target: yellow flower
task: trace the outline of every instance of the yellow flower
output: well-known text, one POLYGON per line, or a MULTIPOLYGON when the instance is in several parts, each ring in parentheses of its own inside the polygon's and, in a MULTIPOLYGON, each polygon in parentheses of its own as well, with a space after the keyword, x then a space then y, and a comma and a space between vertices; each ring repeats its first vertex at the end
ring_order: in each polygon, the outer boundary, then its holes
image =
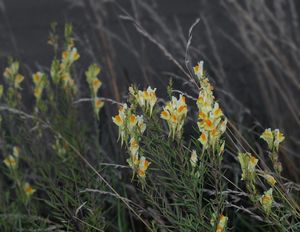
POLYGON ((16 169, 17 165, 17 160, 14 156, 10 155, 3 160, 3 161, 6 166, 10 169, 16 169))
POLYGON ((198 139, 205 148, 206 146, 208 141, 208 137, 207 132, 204 132, 204 130, 201 134, 199 139, 198 139))
POLYGON ((39 86, 40 87, 35 87, 34 90, 34 95, 38 101, 40 99, 42 94, 43 88, 39 86))
POLYGON ((254 156, 247 152, 248 153, 239 153, 238 158, 239 161, 241 166, 242 172, 242 180, 245 180, 254 181, 255 175, 255 168, 258 162, 258 158, 257 160, 254 156))
POLYGON ((190 162, 193 168, 194 167, 197 165, 198 158, 197 154, 195 150, 193 150, 191 154, 190 162))
POLYGON ((24 78, 24 76, 20 74, 17 74, 15 78, 15 83, 14 84, 15 88, 19 88, 20 84, 23 82, 24 78))
POLYGON ((273 146, 274 137, 273 133, 270 128, 269 128, 265 130, 260 137, 261 138, 266 141, 270 150, 272 150, 273 146))
POLYGON ((167 122, 170 118, 170 114, 167 110, 163 110, 160 115, 162 119, 167 120, 167 122))
POLYGON ((279 131, 279 129, 275 129, 273 132, 274 136, 274 146, 277 152, 279 148, 279 144, 283 141, 284 141, 285 138, 282 132, 279 131))
POLYGON ((129 148, 131 155, 135 156, 138 152, 139 147, 139 143, 138 142, 135 138, 131 138, 130 141, 130 146, 129 148))
POLYGON ((39 72, 35 72, 37 73, 33 74, 33 81, 35 85, 39 85, 41 83, 43 75, 43 73, 39 72))
POLYGON ((201 61, 193 68, 194 70, 195 75, 200 79, 203 77, 203 66, 204 62, 202 61, 201 61))
POLYGON ((104 102, 99 98, 95 98, 95 107, 96 111, 100 111, 98 110, 100 109, 104 106, 104 102))
POLYGON ((97 93, 97 92, 100 87, 101 87, 102 83, 99 79, 95 78, 92 82, 93 92, 96 97, 97 93))
POLYGON ((272 175, 268 174, 264 174, 263 177, 267 180, 268 184, 269 184, 273 187, 276 183, 276 181, 274 177, 272 175))
POLYGON ((220 108, 218 103, 215 103, 212 113, 213 113, 213 117, 216 118, 218 118, 222 116, 223 114, 222 110, 220 109, 222 108, 220 108))
POLYGON ((133 128, 137 123, 137 117, 133 114, 131 114, 129 118, 130 127, 133 128))
POLYGON ((31 197, 31 196, 36 190, 27 182, 23 185, 23 189, 27 197, 31 197))
POLYGON ((119 113, 118 115, 117 115, 113 117, 112 116, 113 121, 116 125, 120 127, 121 125, 122 127, 124 122, 121 116, 120 115, 119 113))
POLYGON ((137 116, 137 124, 141 133, 143 134, 146 129, 146 124, 144 122, 143 115, 139 115, 141 116, 137 116))
POLYGON ((260 202, 264 210, 268 215, 270 211, 273 203, 273 190, 271 187, 268 191, 264 192, 264 195, 260 197, 260 202))
POLYGON ((124 122, 122 118, 119 114, 113 117, 112 118, 113 122, 118 126, 120 127, 121 125, 122 127, 124 122))
POLYGON ((70 57, 71 61, 75 61, 79 59, 80 56, 79 53, 78 53, 76 48, 72 48, 70 55, 70 57))
POLYGON ((151 163, 150 162, 146 160, 144 156, 143 155, 140 159, 138 168, 138 172, 137 172, 139 176, 139 177, 144 178, 145 178, 145 173, 151 163))

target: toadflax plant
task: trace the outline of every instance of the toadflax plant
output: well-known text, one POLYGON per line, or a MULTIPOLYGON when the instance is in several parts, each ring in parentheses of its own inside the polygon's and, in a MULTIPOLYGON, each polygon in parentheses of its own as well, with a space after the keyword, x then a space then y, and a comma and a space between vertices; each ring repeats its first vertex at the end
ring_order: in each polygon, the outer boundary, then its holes
POLYGON ((182 94, 178 97, 174 96, 160 110, 156 102, 155 90, 150 87, 144 91, 131 87, 130 92, 129 102, 124 104, 119 110, 119 114, 113 117, 113 121, 119 128, 119 136, 127 149, 130 157, 128 162, 134 173, 138 173, 142 168, 142 175, 137 174, 142 185, 145 198, 150 205, 155 227, 161 230, 196 231, 200 231, 204 228, 208 231, 226 231, 228 218, 223 213, 225 205, 225 196, 221 193, 223 189, 221 165, 225 142, 222 137, 226 129, 227 120, 213 95, 213 89, 203 71, 203 67, 200 62, 194 69, 200 85, 199 96, 195 103, 199 111, 197 120, 199 139, 183 137, 184 127, 188 113, 187 97, 182 94), (135 118, 143 119, 143 130, 135 118), (205 191, 213 191, 215 196, 211 197, 205 191), (144 115, 135 116, 138 112, 144 115), (147 177, 143 174, 147 170, 147 177))

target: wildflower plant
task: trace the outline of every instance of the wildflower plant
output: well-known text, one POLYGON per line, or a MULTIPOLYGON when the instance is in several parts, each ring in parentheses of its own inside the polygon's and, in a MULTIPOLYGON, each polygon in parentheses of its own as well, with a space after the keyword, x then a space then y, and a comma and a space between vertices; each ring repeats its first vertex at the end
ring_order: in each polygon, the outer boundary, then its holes
POLYGON ((196 97, 174 89, 171 84, 167 87, 168 100, 158 99, 157 89, 150 87, 139 89, 134 85, 130 86, 127 102, 123 103, 101 97, 99 92, 104 86, 99 76, 101 71, 99 65, 93 64, 87 67, 85 78, 89 92, 89 98, 79 98, 82 87, 78 89, 74 67, 80 56, 75 44, 71 24, 65 26, 63 44, 56 33, 56 25, 53 24, 48 43, 54 48, 54 55, 49 74, 46 70, 34 72, 30 81, 32 97, 35 101, 32 108, 26 108, 22 100, 22 81, 27 81, 19 71, 19 62, 11 59, 4 73, 5 83, 0 87, 1 115, 3 122, 0 127, 2 162, 0 166, 0 188, 4 190, 0 202, 0 231, 60 230, 65 231, 207 231, 215 232, 238 231, 255 226, 265 231, 299 231, 300 219, 299 208, 296 201, 298 186, 281 176, 282 166, 279 160, 280 145, 285 138, 279 130, 266 129, 260 137, 268 144, 268 157, 272 161, 264 163, 254 148, 249 154, 243 146, 244 140, 239 140, 232 131, 234 125, 224 114, 220 103, 217 99, 209 77, 204 69, 204 62, 200 61, 193 69, 194 73, 190 77, 197 88, 196 97), (119 104, 117 115, 109 116, 118 129, 118 138, 111 138, 109 131, 100 132, 103 124, 108 124, 102 116, 105 112, 100 110, 106 101, 119 104), (121 153, 121 160, 125 163, 114 163, 114 153, 121 153), (89 111, 81 107, 84 102, 92 103, 93 110, 89 111), (112 144, 111 150, 103 140, 112 144), (118 141, 121 145, 119 150, 115 145, 118 141), (240 167, 240 173, 236 167, 238 162, 240 167))

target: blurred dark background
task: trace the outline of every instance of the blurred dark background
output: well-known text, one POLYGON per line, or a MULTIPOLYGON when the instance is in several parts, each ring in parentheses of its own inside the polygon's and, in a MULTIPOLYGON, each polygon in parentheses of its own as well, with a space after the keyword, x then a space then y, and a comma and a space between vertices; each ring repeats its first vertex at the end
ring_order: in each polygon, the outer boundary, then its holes
MULTIPOLYGON (((264 0, 243 1, 233 0, 186 0, 52 0, 0 0, 1 15, 0 32, 0 68, 4 71, 8 55, 21 60, 23 72, 28 77, 37 70, 48 71, 53 57, 52 49, 47 43, 51 22, 57 21, 59 34, 63 35, 64 24, 70 21, 73 25, 78 49, 81 56, 76 72, 76 79, 79 85, 85 81, 84 72, 90 63, 97 62, 103 69, 101 77, 104 84, 101 94, 119 101, 123 100, 130 83, 137 83, 142 89, 149 84, 158 88, 158 94, 162 97, 169 79, 173 78, 175 87, 193 96, 197 96, 197 91, 188 84, 185 76, 171 59, 175 60, 187 70, 201 60, 205 60, 205 66, 216 88, 216 93, 227 115, 237 127, 241 134, 246 134, 258 150, 261 144, 256 142, 264 127, 281 128, 287 137, 283 151, 283 159, 286 174, 299 182, 299 171, 297 167, 299 163, 300 87, 300 79, 298 75, 300 68, 299 60, 300 56, 299 44, 300 40, 299 20, 298 15, 300 11, 299 1, 287 0, 268 1, 264 0), (200 21, 193 29, 191 43, 186 53, 189 36, 189 30, 198 17, 200 21), (166 51, 172 58, 166 56, 166 51)), ((115 111, 106 106, 106 116, 115 111)), ((86 94, 83 90, 81 96, 86 94)))

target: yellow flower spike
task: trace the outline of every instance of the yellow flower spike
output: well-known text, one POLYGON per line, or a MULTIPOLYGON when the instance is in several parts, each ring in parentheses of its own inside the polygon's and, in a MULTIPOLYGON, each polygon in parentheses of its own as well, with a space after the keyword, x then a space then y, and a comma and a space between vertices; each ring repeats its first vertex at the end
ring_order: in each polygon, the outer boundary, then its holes
POLYGON ((24 193, 25 193, 28 198, 32 196, 36 191, 27 181, 23 186, 24 193))
POLYGON ((137 172, 139 176, 140 177, 144 179, 145 177, 145 175, 146 171, 151 163, 152 162, 150 162, 147 160, 146 159, 143 155, 140 159, 138 168, 138 172, 137 172))
POLYGON ((266 142, 267 142, 269 148, 271 151, 273 147, 274 137, 274 136, 270 128, 269 128, 265 130, 260 137, 261 138, 266 142))
POLYGON ((23 82, 24 78, 24 76, 20 74, 17 74, 15 78, 15 83, 14 84, 15 88, 19 88, 20 84, 23 82))
POLYGON ((112 118, 113 122, 118 126, 120 127, 123 126, 124 122, 121 116, 119 114, 113 117, 112 118))
POLYGON ((10 155, 4 159, 3 162, 9 169, 16 169, 17 165, 17 160, 14 156, 10 155))
POLYGON ((276 181, 274 177, 272 175, 268 174, 264 174, 263 176, 266 180, 270 186, 274 187, 276 183, 276 181))
POLYGON ((191 154, 190 162, 192 166, 192 167, 196 167, 198 159, 198 157, 196 151, 197 150, 193 150, 191 154))
POLYGON ((259 200, 264 210, 267 214, 269 214, 272 207, 273 201, 273 190, 271 187, 269 190, 264 192, 264 195, 261 196, 260 200, 259 200))

